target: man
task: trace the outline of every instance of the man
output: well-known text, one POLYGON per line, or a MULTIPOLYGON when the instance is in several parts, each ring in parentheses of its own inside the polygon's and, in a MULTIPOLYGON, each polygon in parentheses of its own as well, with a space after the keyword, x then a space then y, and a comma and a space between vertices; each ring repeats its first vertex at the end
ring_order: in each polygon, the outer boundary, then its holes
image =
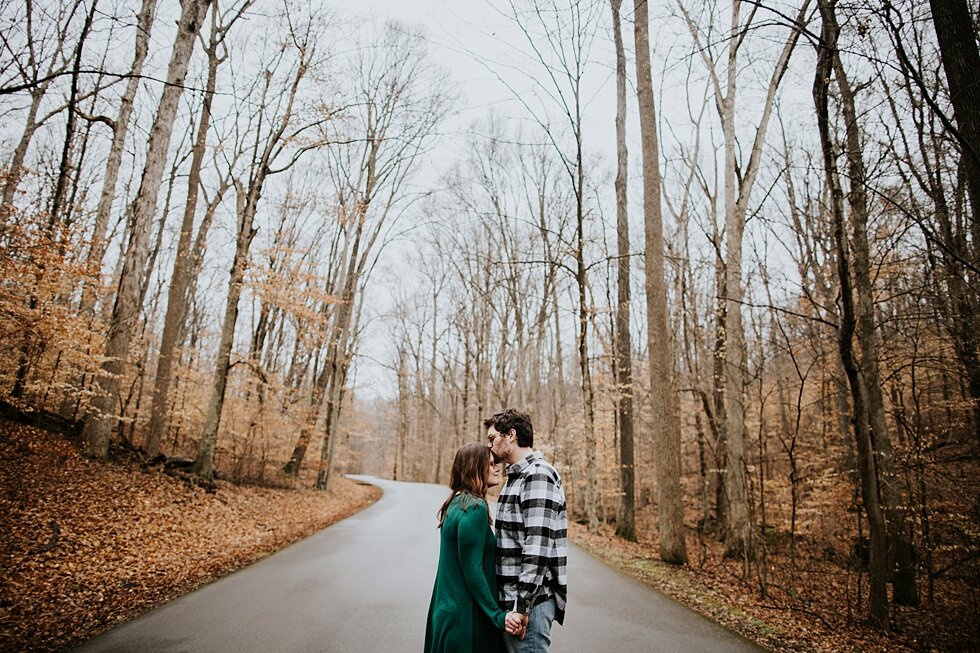
POLYGON ((509 653, 525 651, 548 652, 552 622, 563 623, 567 596, 567 518, 566 503, 561 479, 555 468, 544 460, 541 453, 533 450, 533 430, 529 414, 510 407, 484 420, 490 449, 496 459, 507 464, 505 484, 499 496, 496 516, 498 599, 502 609, 515 611, 526 616, 526 632, 521 636, 505 634, 505 644, 509 653))

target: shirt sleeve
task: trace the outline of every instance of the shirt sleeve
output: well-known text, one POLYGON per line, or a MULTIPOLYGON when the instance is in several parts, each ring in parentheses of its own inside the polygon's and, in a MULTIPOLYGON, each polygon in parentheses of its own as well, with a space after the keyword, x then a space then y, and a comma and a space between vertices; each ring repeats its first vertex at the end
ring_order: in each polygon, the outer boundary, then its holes
POLYGON ((458 525, 458 554, 465 582, 474 601, 480 609, 487 615, 497 628, 503 629, 506 613, 500 609, 483 571, 483 560, 485 548, 487 544, 487 532, 489 528, 487 504, 481 502, 463 511, 458 525))
POLYGON ((524 522, 524 539, 522 549, 521 571, 518 582, 517 603, 516 610, 527 615, 543 587, 546 573, 551 557, 554 542, 561 527, 559 518, 562 501, 557 479, 542 470, 528 476, 524 482, 524 487, 521 493, 521 510, 524 522))

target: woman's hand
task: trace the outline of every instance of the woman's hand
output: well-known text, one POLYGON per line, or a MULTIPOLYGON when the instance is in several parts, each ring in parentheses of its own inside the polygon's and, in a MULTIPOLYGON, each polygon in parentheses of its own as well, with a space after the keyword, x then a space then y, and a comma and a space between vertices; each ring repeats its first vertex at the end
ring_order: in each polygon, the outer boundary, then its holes
POLYGON ((527 622, 527 615, 513 611, 508 613, 505 618, 505 630, 508 634, 519 637, 523 640, 526 632, 527 622))

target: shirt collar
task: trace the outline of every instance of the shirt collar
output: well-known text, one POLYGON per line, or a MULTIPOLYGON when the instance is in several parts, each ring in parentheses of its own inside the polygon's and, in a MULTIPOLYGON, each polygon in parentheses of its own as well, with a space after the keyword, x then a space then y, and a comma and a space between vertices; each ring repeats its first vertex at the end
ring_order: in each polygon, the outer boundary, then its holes
POLYGON ((522 473, 530 465, 543 458, 541 451, 533 451, 522 459, 508 466, 506 471, 508 476, 522 473))

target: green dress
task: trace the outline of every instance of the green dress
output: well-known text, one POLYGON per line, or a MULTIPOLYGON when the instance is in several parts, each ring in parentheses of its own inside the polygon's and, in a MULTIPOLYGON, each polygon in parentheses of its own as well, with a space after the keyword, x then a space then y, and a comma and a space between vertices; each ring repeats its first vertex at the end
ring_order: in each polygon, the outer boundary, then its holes
POLYGON ((488 509, 485 502, 466 494, 458 494, 451 502, 441 528, 440 557, 428 614, 424 649, 426 653, 498 653, 504 651, 503 630, 506 613, 498 607, 497 598, 495 559, 496 539, 488 521, 488 509))

